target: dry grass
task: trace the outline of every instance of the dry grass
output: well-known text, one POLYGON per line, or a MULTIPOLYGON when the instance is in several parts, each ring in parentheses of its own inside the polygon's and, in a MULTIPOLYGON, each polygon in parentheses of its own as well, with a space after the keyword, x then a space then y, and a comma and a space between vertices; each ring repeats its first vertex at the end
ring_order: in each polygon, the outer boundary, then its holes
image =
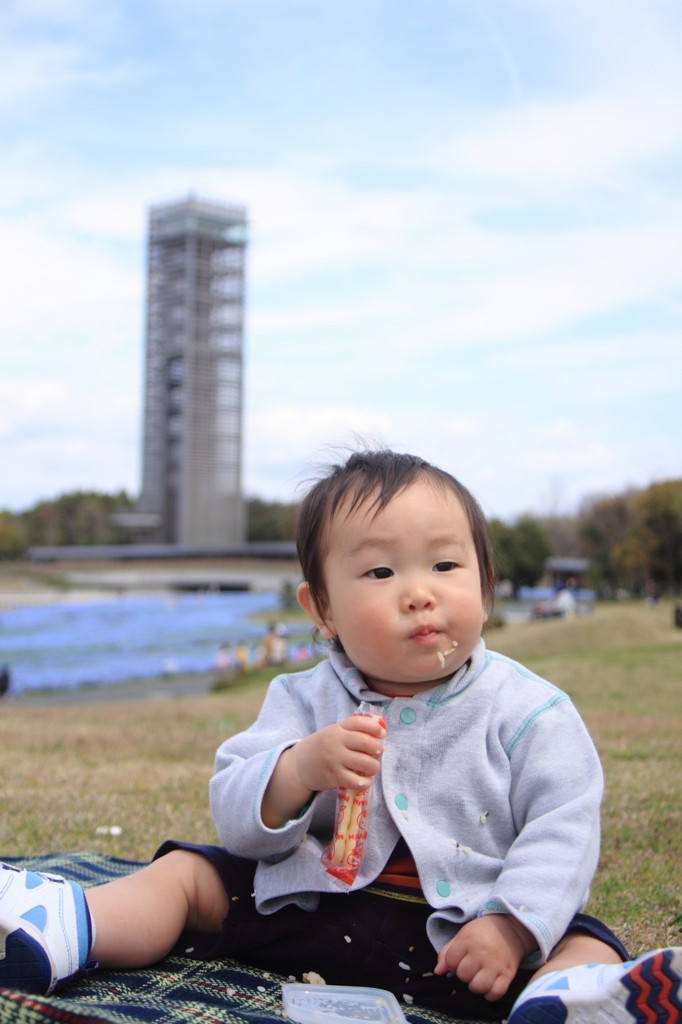
POLYGON ((132 859, 147 859, 162 839, 171 836, 197 841, 214 841, 214 832, 208 811, 207 791, 215 750, 224 737, 250 725, 263 697, 264 686, 241 685, 223 693, 191 698, 37 705, 32 702, 7 703, 0 707, 0 769, 3 779, 2 810, 0 818, 0 850, 4 856, 82 849, 105 852, 132 859), (119 838, 97 835, 97 827, 119 825, 123 831, 119 838))
MULTIPOLYGON (((267 683, 252 679, 228 690, 199 697, 41 705, 31 701, 0 704, 0 770, 3 774, 0 807, 0 855, 17 856, 65 850, 95 850, 130 859, 147 859, 162 840, 170 836, 197 841, 214 841, 207 804, 207 790, 215 749, 224 737, 249 725, 258 711, 267 683), (98 826, 120 825, 121 836, 98 835, 98 826)), ((598 607, 592 616, 564 622, 553 620, 504 628, 488 635, 488 645, 518 659, 570 692, 582 713, 603 759, 607 782, 603 819, 603 854, 589 910, 609 922, 634 952, 660 945, 682 944, 682 907, 680 873, 682 839, 682 630, 673 629, 670 603, 652 609, 630 604, 598 607)))

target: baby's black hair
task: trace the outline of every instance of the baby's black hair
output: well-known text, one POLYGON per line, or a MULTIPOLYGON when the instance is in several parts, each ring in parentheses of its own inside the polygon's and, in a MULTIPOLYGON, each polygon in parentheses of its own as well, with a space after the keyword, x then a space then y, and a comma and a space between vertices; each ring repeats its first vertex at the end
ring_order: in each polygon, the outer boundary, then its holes
POLYGON ((417 456, 383 449, 356 451, 343 463, 331 465, 326 473, 308 492, 299 510, 296 535, 297 550, 304 578, 308 584, 311 596, 319 609, 324 609, 327 596, 324 574, 324 560, 327 552, 330 522, 342 503, 349 501, 348 513, 371 499, 375 513, 380 511, 398 494, 417 480, 423 479, 442 489, 451 491, 461 502, 471 529, 479 567, 483 605, 489 612, 493 607, 495 588, 495 562, 488 524, 479 504, 467 488, 453 476, 417 456))

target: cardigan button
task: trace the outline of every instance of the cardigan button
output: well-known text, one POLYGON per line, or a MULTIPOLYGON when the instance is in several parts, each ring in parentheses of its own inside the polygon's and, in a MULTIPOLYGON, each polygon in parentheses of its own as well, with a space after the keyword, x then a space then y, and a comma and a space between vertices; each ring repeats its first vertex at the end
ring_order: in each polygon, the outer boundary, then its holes
POLYGON ((403 724, 410 725, 415 722, 417 717, 416 713, 413 708, 407 707, 402 710, 400 714, 400 720, 403 724))
POLYGON ((397 794, 395 797, 395 804, 400 811, 406 811, 408 807, 408 801, 407 797, 403 794, 397 794))
POLYGON ((436 884, 436 890, 439 896, 443 898, 448 898, 451 892, 451 887, 449 882, 445 880, 439 880, 436 884))

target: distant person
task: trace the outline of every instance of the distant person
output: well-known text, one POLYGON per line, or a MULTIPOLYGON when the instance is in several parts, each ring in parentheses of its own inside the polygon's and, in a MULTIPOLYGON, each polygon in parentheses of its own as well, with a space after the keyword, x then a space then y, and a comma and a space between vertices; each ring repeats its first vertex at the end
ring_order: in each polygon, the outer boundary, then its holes
POLYGON ((248 646, 244 641, 240 641, 237 645, 234 652, 235 658, 237 665, 238 671, 245 673, 249 671, 251 667, 251 653, 248 646))
POLYGON ((557 593, 554 604, 564 618, 570 618, 576 614, 577 604, 575 595, 572 589, 566 586, 557 593))
POLYGON ((663 949, 630 961, 620 941, 603 923, 583 913, 598 858, 602 776, 597 752, 569 696, 513 661, 488 650, 481 636, 494 596, 494 559, 486 521, 473 496, 454 477, 416 457, 372 450, 355 454, 321 478, 301 504, 297 542, 304 578, 298 599, 329 647, 329 657, 307 672, 280 674, 272 681, 256 723, 220 746, 209 795, 221 846, 166 842, 142 870, 84 892, 77 884, 6 865, 0 873, 0 984, 46 994, 92 959, 106 968, 136 968, 156 962, 174 950, 210 960, 224 956, 286 975, 315 971, 329 983, 375 986, 452 1017, 523 1024, 569 1021, 680 1023, 681 1017, 682 949, 663 949), (337 834, 337 790, 364 791, 373 785, 363 858, 348 862, 358 873, 344 883, 329 873, 324 853, 337 834), (370 702, 381 717, 357 714, 361 702, 370 702))
POLYGON ((235 675, 239 668, 239 664, 237 660, 236 654, 230 642, 226 642, 221 645, 216 658, 216 669, 220 678, 229 678, 235 675))
POLYGON ((9 691, 11 680, 9 666, 5 665, 0 670, 0 698, 4 697, 9 691))
POLYGON ((286 628, 281 624, 271 623, 263 640, 263 658, 264 664, 274 667, 280 666, 284 664, 287 656, 286 635, 286 628))

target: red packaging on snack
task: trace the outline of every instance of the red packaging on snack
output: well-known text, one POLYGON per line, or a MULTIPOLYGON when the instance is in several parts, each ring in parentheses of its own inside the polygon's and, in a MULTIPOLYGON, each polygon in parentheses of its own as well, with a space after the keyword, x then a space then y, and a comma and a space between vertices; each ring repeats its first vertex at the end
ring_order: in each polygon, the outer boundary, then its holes
MULTIPOLYGON (((354 881, 361 863, 365 841, 367 837, 367 824, 371 787, 364 790, 353 790, 346 787, 339 787, 337 794, 335 829, 333 838, 322 854, 321 860, 328 873, 349 885, 354 881)), ((362 701, 355 714, 369 715, 380 719, 385 728, 385 722, 379 711, 368 702, 362 701)))

